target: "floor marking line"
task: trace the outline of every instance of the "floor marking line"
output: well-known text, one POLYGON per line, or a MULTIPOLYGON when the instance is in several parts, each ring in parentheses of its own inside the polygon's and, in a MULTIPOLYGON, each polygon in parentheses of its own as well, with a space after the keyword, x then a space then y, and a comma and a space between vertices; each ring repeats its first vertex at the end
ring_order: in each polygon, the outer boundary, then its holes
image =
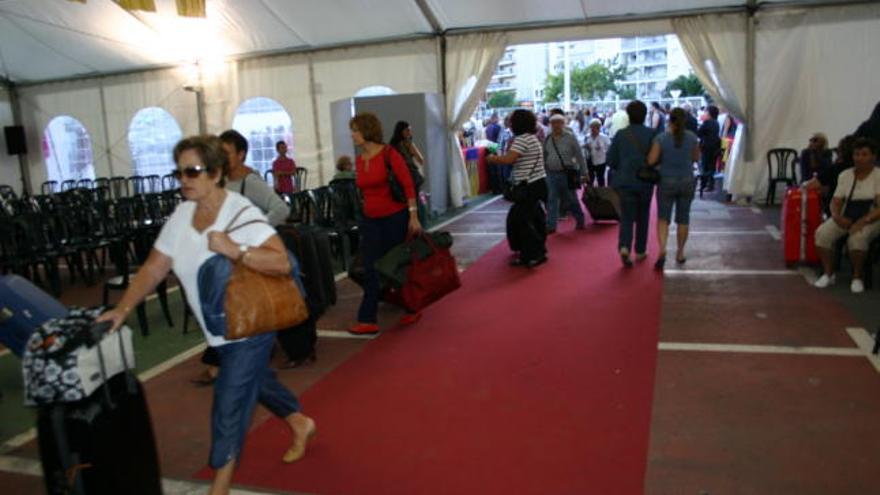
POLYGON ((866 329, 861 327, 848 327, 846 330, 849 335, 863 353, 862 355, 866 357, 878 373, 880 373, 880 355, 876 355, 871 352, 874 346, 874 339, 866 329))
POLYGON ((352 334, 346 331, 332 330, 318 330, 317 333, 318 337, 343 339, 372 340, 377 337, 377 334, 369 335, 358 335, 352 334))
MULTIPOLYGON (((38 460, 22 457, 0 455, 0 471, 15 474, 42 477, 43 473, 41 464, 38 460)), ((162 478, 162 489, 164 494, 169 495, 191 495, 197 493, 203 493, 208 486, 208 482, 199 482, 162 478)), ((230 493, 233 495, 269 495, 271 492, 261 492, 244 489, 233 488, 230 493)))
POLYGON ((780 354, 827 356, 852 357, 864 357, 864 350, 857 348, 823 347, 803 346, 805 347, 789 346, 766 345, 726 344, 694 343, 666 342, 661 342, 657 345, 659 350, 668 351, 718 352, 735 353, 780 354))
POLYGON ((728 275, 733 276, 750 275, 785 276, 797 276, 801 275, 799 272, 790 270, 752 270, 748 269, 738 270, 734 269, 728 270, 706 270, 672 269, 668 269, 663 272, 666 275, 671 275, 676 276, 680 275, 691 276, 714 275, 728 275))
POLYGON ((752 208, 751 206, 751 211, 756 214, 761 214, 762 212, 763 211, 759 208, 755 206, 753 206, 752 208))
POLYGON ((500 195, 488 200, 487 201, 471 210, 464 212, 449 219, 437 225, 433 226, 429 231, 434 231, 444 227, 468 215, 481 210, 482 209, 491 204, 493 204, 503 198, 500 195))
POLYGON ((779 241, 783 238, 782 237, 780 230, 774 225, 766 225, 765 228, 767 232, 768 233, 769 233, 774 240, 779 241))
POLYGON ((506 232, 466 232, 456 233, 454 232, 450 234, 454 237, 469 236, 491 236, 506 235, 506 232))

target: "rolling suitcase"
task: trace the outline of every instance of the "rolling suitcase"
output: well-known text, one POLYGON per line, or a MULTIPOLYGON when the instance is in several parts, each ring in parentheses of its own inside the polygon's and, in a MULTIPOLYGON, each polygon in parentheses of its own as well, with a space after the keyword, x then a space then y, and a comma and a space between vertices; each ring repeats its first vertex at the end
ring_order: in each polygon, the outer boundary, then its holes
POLYGON ((67 308, 50 295, 34 285, 29 280, 17 275, 5 275, 0 278, 0 342, 14 354, 21 357, 27 342, 34 330, 50 319, 63 317, 67 315, 67 308))
POLYGON ((620 206, 618 194, 612 188, 606 187, 599 187, 585 186, 582 197, 582 201, 594 222, 603 221, 620 221, 620 206))
POLYGON ((819 262, 819 257, 815 244, 815 233, 822 221, 822 217, 819 194, 818 190, 796 187, 791 187, 786 190, 781 219, 783 239, 784 260, 787 266, 792 266, 798 263, 807 263, 814 264, 819 262))
POLYGON ((46 489, 49 494, 101 495, 110 494, 158 495, 162 493, 158 457, 151 421, 142 386, 131 370, 133 359, 130 328, 125 327, 112 334, 105 333, 108 325, 93 325, 94 319, 101 311, 72 309, 68 317, 49 321, 38 329, 29 341, 23 361, 26 403, 38 405, 37 418, 38 444, 46 489))

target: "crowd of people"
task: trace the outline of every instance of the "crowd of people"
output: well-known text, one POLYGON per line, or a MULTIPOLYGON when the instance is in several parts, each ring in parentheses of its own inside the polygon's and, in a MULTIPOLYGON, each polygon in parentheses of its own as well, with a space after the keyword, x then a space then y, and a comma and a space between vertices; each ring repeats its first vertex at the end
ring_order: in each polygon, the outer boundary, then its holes
POLYGON ((560 214, 570 213, 575 220, 575 229, 584 229, 585 217, 575 193, 581 187, 604 187, 609 183, 619 199, 620 208, 619 255, 624 266, 633 266, 632 255, 638 261, 646 260, 650 210, 655 190, 654 182, 644 180, 642 168, 659 167, 661 178, 657 184, 659 253, 654 267, 660 270, 664 269, 669 226, 674 210, 678 241, 675 259, 678 264, 686 261, 684 250, 687 239, 690 207, 697 186, 693 164, 700 162, 699 171, 700 187, 710 191, 714 189, 714 175, 721 148, 722 129, 718 122, 720 110, 714 106, 706 106, 699 122, 689 105, 669 110, 655 103, 649 107, 636 99, 620 111, 604 117, 584 110, 571 115, 558 108, 537 115, 526 109, 515 110, 503 120, 494 114, 487 123, 484 137, 498 144, 496 152, 488 157, 496 181, 507 182, 522 190, 515 199, 507 220, 509 245, 516 254, 511 265, 534 267, 546 261, 546 236, 556 233, 560 214))

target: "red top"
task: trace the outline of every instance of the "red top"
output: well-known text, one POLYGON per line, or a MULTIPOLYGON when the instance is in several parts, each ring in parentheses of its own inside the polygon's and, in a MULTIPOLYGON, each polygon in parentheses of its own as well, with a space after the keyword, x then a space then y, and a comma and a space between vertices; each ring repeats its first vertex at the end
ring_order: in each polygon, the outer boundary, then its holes
POLYGON ((386 145, 382 150, 369 160, 369 167, 365 167, 363 157, 359 154, 356 159, 356 185, 361 190, 364 202, 364 215, 370 218, 378 218, 392 215, 407 207, 405 203, 398 202, 393 199, 388 181, 388 175, 384 157, 387 156, 392 169, 398 181, 402 185, 407 199, 415 199, 415 189, 410 172, 402 156, 397 151, 386 145))
MULTIPOLYGON (((272 171, 278 173, 295 173, 296 169, 296 165, 294 160, 288 157, 279 157, 273 162, 272 171)), ((275 177, 275 190, 282 193, 293 193, 294 191, 293 177, 290 176, 275 177)))

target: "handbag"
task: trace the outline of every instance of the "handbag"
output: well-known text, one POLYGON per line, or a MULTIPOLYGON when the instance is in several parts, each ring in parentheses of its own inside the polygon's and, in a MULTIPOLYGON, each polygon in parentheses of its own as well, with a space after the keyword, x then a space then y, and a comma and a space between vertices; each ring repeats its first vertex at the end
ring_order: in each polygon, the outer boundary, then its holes
POLYGON ((647 152, 641 144, 636 138, 631 129, 627 129, 625 133, 630 142, 634 144, 637 149, 645 156, 645 162, 637 169, 636 176, 638 179, 651 184, 657 184, 661 178, 659 167, 650 166, 646 162, 647 156, 647 152))
MULTIPOLYGON (((502 192, 504 199, 514 203, 519 203, 527 201, 529 198, 528 180, 523 180, 517 183, 510 181, 504 183, 502 192)), ((540 154, 529 171, 528 176, 532 174, 540 161, 540 154)))
MULTIPOLYGON (((292 272, 282 275, 270 275, 251 269, 239 261, 231 261, 225 256, 218 254, 208 259, 199 269, 198 276, 201 308, 208 332, 216 336, 222 336, 229 340, 236 340, 295 326, 308 319, 309 314, 305 299, 305 292, 301 279, 299 263, 288 249, 287 254, 292 272)), ((228 234, 249 225, 259 223, 269 224, 263 220, 252 220, 233 227, 238 218, 251 206, 246 206, 235 215, 223 231, 228 234)))
MULTIPOLYGON (((559 151, 555 141, 551 135, 547 140, 551 141, 553 147, 562 167, 563 171, 566 175, 567 186, 569 190, 577 190, 579 187, 580 177, 577 169, 566 166, 561 154, 559 151)), ((545 142, 545 148, 546 146, 546 140, 545 142)))
POLYGON ((422 235, 421 238, 430 249, 430 255, 420 259, 415 250, 411 256, 411 261, 407 271, 406 281, 401 288, 389 288, 385 293, 385 300, 414 312, 419 311, 457 289, 461 286, 457 263, 448 248, 440 248, 434 241, 430 235, 422 235))
POLYGON ((394 201, 405 204, 407 203, 407 199, 404 188, 396 176, 390 163, 390 147, 386 146, 382 151, 384 164, 386 168, 391 195, 394 201))
POLYGON ((852 200, 857 180, 853 172, 853 184, 846 200, 842 215, 854 222, 857 221, 869 213, 874 206, 875 201, 874 199, 866 200, 852 200))

